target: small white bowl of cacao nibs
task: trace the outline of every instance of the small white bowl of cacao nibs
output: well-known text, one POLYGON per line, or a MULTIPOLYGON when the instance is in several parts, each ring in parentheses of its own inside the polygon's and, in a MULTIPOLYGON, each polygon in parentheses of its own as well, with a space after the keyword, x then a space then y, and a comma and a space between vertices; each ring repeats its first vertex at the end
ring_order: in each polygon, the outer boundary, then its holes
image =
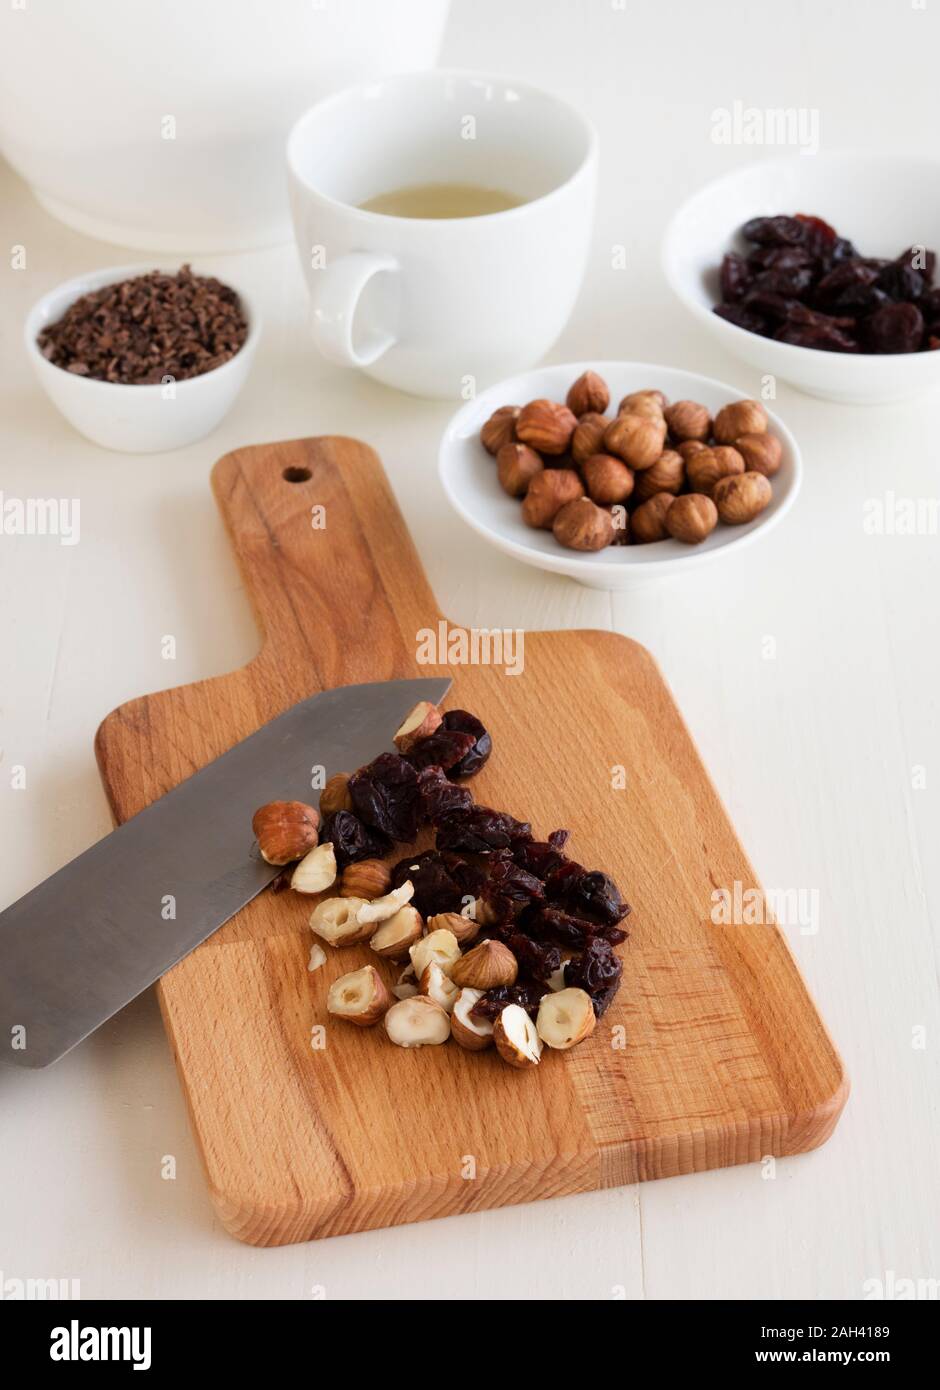
POLYGON ((794 437, 762 401, 745 399, 732 387, 691 372, 641 363, 601 362, 540 367, 489 388, 456 412, 443 436, 439 459, 440 478, 452 506, 479 534, 506 553, 538 567, 569 576, 590 587, 619 591, 653 578, 677 574, 764 538, 793 505, 801 480, 801 457, 794 437))
POLYGON ((209 434, 227 413, 246 380, 260 334, 260 317, 241 292, 213 277, 195 273, 188 264, 173 270, 142 265, 109 268, 81 275, 44 295, 30 310, 25 323, 25 349, 42 388, 70 424, 92 442, 112 450, 134 453, 164 452, 182 447, 209 434))
POLYGON ((491 735, 476 714, 419 703, 394 734, 395 752, 384 752, 353 773, 335 772, 323 787, 318 808, 295 801, 274 801, 256 810, 251 826, 262 858, 284 868, 277 885, 316 902, 308 924, 315 938, 307 972, 326 971, 313 987, 326 1018, 383 1032, 387 1041, 404 1049, 438 1046, 452 1039, 461 1049, 481 1053, 492 1047, 497 1058, 521 1072, 538 1066, 545 1052, 565 1052, 587 1040, 614 1000, 622 981, 623 963, 615 948, 626 940, 629 906, 611 877, 570 857, 568 831, 559 829, 540 839, 528 822, 476 802, 467 783, 482 769, 494 749, 491 735))

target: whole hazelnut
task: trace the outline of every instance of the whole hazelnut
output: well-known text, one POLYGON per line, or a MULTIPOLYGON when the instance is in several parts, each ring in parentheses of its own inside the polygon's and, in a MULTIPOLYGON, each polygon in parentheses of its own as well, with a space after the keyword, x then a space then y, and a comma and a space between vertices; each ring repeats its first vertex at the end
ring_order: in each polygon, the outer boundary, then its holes
POLYGON ((577 424, 577 419, 567 406, 545 399, 537 399, 523 407, 515 423, 516 438, 543 454, 560 455, 566 451, 577 424))
POLYGON ((716 483, 713 495, 720 519, 726 524, 741 524, 751 521, 767 507, 772 497, 771 484, 763 474, 756 472, 746 472, 742 474, 722 478, 716 483))
POLYGON ((614 539, 614 527, 611 514, 589 499, 583 497, 567 503, 558 512, 554 520, 552 530, 559 543, 569 548, 584 551, 597 551, 611 544, 614 539))
POLYGON ((579 417, 587 413, 604 413, 609 405, 610 397, 609 389, 601 376, 593 371, 587 370, 571 385, 565 402, 574 415, 579 417))
POLYGON ((635 495, 640 500, 647 500, 658 492, 679 493, 685 480, 685 464, 681 455, 676 451, 667 449, 649 469, 644 470, 638 475, 635 495))
POLYGON ((631 413, 618 416, 608 427, 604 437, 605 451, 620 458, 634 469, 641 470, 652 466, 662 454, 666 435, 666 424, 661 418, 657 420, 631 413))
POLYGON ((581 479, 573 469, 544 469, 534 477, 524 498, 521 510, 523 519, 528 525, 538 529, 550 529, 557 513, 565 504, 583 496, 584 491, 581 479))
POLYGON ((483 425, 480 435, 481 441, 489 453, 495 456, 503 445, 512 441, 514 437, 515 423, 522 409, 518 406, 509 405, 498 408, 483 425))
POLYGON ((666 408, 664 413, 670 436, 675 440, 681 442, 692 440, 705 442, 708 438, 711 428, 711 419, 708 409, 699 403, 689 400, 681 400, 666 408))
POLYGON ((583 464, 587 458, 602 451, 604 434, 611 421, 601 413, 589 412, 580 417, 571 441, 571 454, 576 463, 583 464))
POLYGON ((668 534, 665 524, 666 515, 676 500, 672 493, 661 492, 656 494, 636 508, 631 515, 630 524, 630 534, 632 542, 643 544, 657 542, 666 538, 668 534))
POLYGON ((663 421, 664 417, 661 407, 651 397, 636 400, 628 408, 618 412, 619 415, 631 414, 655 421, 663 421))
POLYGON ((620 402, 618 408, 618 414, 637 412, 637 406, 641 407, 639 413, 651 405, 657 408, 660 414, 664 411, 668 403, 666 396, 661 391, 654 389, 648 389, 627 394, 620 402))
POLYGON ((716 445, 693 455, 686 464, 686 473, 690 486, 695 492, 711 496, 715 485, 720 478, 745 472, 744 460, 735 448, 716 445))
POLYGON ((298 801, 276 801, 264 805, 254 813, 252 827, 263 859, 269 864, 282 866, 302 858, 318 843, 319 814, 315 808, 298 801))
POLYGON ((741 435, 765 433, 769 424, 766 411, 760 402, 753 400, 742 400, 727 405, 720 410, 714 420, 714 439, 721 444, 733 444, 741 435))
POLYGON ((543 470, 544 465, 541 458, 537 452, 525 444, 510 443, 502 446, 496 455, 498 480, 503 488, 510 496, 521 497, 525 495, 534 477, 543 470))
POLYGON ((755 434, 745 434, 738 437, 733 445, 743 459, 747 470, 761 473, 768 478, 775 475, 781 466, 782 456, 782 445, 774 435, 766 432, 755 434))
POLYGON ((387 894, 391 886, 391 870, 379 859, 366 859, 349 864, 343 871, 338 896, 357 898, 370 902, 387 894))
POLYGON ((589 497, 596 503, 603 505, 609 505, 625 502, 634 490, 634 474, 622 461, 610 455, 602 454, 595 454, 584 462, 582 472, 589 497))
POLYGON ((718 513, 715 503, 707 496, 697 493, 689 493, 676 498, 666 514, 665 525, 670 536, 686 544, 697 544, 705 540, 718 523, 718 513))
POLYGON ((349 775, 345 773, 339 773, 330 777, 325 784, 320 796, 319 806, 321 815, 325 817, 330 816, 340 811, 352 811, 352 800, 348 789, 349 775))
POLYGON ((697 440, 690 440, 677 444, 677 451, 686 462, 694 454, 700 452, 708 447, 707 444, 697 440))

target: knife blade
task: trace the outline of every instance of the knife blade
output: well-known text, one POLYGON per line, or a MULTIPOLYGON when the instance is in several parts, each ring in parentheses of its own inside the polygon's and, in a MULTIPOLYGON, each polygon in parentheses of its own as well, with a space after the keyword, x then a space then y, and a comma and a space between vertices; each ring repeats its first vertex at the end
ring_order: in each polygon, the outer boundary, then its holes
POLYGON ((280 715, 140 812, 0 913, 0 1060, 32 1068, 44 1067, 58 1059, 150 985, 246 905, 282 871, 264 862, 251 835, 251 819, 256 808, 274 799, 311 800, 311 769, 322 765, 327 776, 363 765, 389 744, 390 734, 419 699, 439 704, 451 685, 450 679, 423 678, 342 687, 313 696, 280 715))

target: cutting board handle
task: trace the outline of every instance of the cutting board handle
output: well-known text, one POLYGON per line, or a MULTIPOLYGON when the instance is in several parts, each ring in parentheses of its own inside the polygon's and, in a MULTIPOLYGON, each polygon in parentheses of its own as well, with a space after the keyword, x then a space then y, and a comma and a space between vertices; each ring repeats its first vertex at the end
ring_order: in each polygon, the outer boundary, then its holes
POLYGON ((213 469, 212 486, 264 635, 264 645, 258 659, 287 704, 319 689, 360 681, 436 673, 435 668, 417 664, 419 631, 435 626, 440 616, 416 551, 375 452, 339 437, 295 441, 235 451, 223 457, 213 469))

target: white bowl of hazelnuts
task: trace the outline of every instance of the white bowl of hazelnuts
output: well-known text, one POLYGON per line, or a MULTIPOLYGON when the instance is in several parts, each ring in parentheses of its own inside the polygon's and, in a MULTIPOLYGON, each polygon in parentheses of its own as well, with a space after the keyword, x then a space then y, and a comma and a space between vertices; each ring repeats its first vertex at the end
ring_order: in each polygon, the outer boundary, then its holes
POLYGON ((540 367, 490 387, 455 413, 443 435, 439 458, 440 480, 453 507, 475 531, 506 553, 538 567, 569 576, 590 587, 621 590, 662 575, 678 573, 765 537, 789 511, 799 490, 802 468, 798 446, 786 426, 759 401, 744 399, 732 386, 683 370, 641 363, 601 362, 540 367))

